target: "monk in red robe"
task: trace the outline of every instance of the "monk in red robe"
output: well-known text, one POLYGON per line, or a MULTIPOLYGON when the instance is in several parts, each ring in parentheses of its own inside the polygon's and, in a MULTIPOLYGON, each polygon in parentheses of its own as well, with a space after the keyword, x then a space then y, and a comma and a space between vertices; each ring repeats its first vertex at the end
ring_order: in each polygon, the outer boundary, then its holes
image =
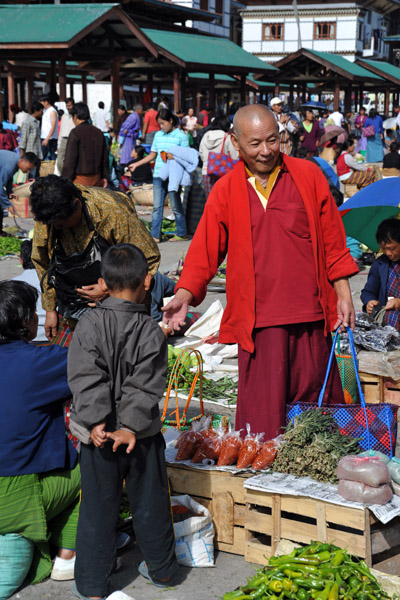
MULTIPOLYGON (((342 222, 325 177, 312 162, 289 157, 279 151, 279 134, 276 121, 269 109, 261 105, 250 105, 239 109, 234 118, 233 143, 240 153, 241 160, 232 171, 217 182, 208 198, 203 215, 186 257, 183 271, 175 290, 176 296, 164 309, 164 322, 177 331, 182 325, 189 305, 197 306, 205 298, 208 283, 227 254, 226 288, 227 303, 220 329, 219 342, 239 344, 239 382, 236 427, 243 428, 248 421, 253 432, 265 432, 265 439, 274 437, 285 423, 286 404, 298 401, 316 402, 322 386, 332 342, 330 332, 339 326, 354 326, 355 317, 348 277, 357 273, 358 269, 347 248, 342 222)), ((345 402, 336 363, 330 375, 324 401, 335 403, 345 402)))

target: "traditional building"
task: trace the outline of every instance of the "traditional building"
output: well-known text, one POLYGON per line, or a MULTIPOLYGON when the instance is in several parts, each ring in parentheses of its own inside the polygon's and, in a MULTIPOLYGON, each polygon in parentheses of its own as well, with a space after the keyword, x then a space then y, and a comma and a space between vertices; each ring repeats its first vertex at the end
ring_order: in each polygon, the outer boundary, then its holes
POLYGON ((269 0, 263 3, 256 0, 246 0, 247 8, 241 12, 243 23, 243 48, 267 62, 274 63, 303 47, 311 50, 338 54, 352 61, 361 58, 380 60, 387 60, 389 56, 389 46, 384 40, 387 34, 398 32, 393 30, 398 20, 392 18, 400 8, 400 0, 360 0, 355 2, 341 1, 331 2, 308 0, 269 0))

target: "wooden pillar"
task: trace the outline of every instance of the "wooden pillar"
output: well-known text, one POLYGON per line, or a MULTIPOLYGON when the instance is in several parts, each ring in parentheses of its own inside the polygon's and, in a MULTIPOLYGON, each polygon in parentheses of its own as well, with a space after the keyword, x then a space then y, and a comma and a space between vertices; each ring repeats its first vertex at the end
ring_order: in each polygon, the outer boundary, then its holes
POLYGON ((32 103, 33 95, 33 78, 32 76, 28 76, 27 81, 27 100, 28 110, 30 111, 32 103))
POLYGON ((113 123, 114 127, 118 121, 118 107, 120 103, 120 61, 118 57, 113 57, 112 68, 111 80, 112 86, 112 95, 113 123))
POLYGON ((50 90, 49 90, 51 97, 52 95, 52 100, 54 100, 56 95, 57 95, 56 89, 57 73, 57 63, 56 59, 51 61, 50 76, 50 90))
POLYGON ((246 100, 246 74, 242 74, 240 78, 240 100, 241 102, 245 102, 246 100))
POLYGON ((214 73, 209 73, 209 93, 208 91, 209 104, 214 111, 215 111, 215 77, 214 73))
POLYGON ((87 75, 83 73, 82 76, 82 100, 86 105, 87 103, 87 75))
POLYGON ((344 108, 345 112, 349 112, 351 109, 351 105, 352 89, 350 84, 346 89, 345 92, 344 104, 344 108))
POLYGON ((274 90, 274 95, 275 97, 279 96, 280 87, 279 86, 279 82, 277 83, 275 83, 274 90))
POLYGON ((60 96, 60 100, 64 102, 67 96, 66 71, 66 65, 65 61, 62 57, 58 62, 59 82, 60 96))
POLYGON ((178 71, 174 71, 173 83, 174 99, 174 110, 175 114, 179 109, 180 97, 180 86, 179 73, 178 71))
POLYGON ((8 118, 11 123, 13 116, 13 112, 9 109, 10 105, 15 104, 15 90, 14 79, 13 74, 9 68, 7 75, 8 91, 8 118))
POLYGON ((307 84, 303 84, 302 89, 302 103, 306 103, 307 101, 307 84))
POLYGON ((360 86, 359 91, 359 103, 360 109, 363 105, 363 88, 364 87, 360 86))
POLYGON ((180 106, 181 110, 185 113, 187 112, 186 109, 186 71, 182 69, 180 82, 181 86, 181 102, 180 106))
POLYGON ((301 87, 300 89, 300 84, 297 84, 297 92, 296 105, 296 109, 299 109, 301 103, 300 96, 301 91, 300 93, 301 87))
POLYGON ((200 114, 201 106, 201 93, 199 85, 196 85, 196 114, 198 115, 200 114))
POLYGON ((384 112, 387 118, 389 115, 389 91, 386 87, 385 91, 384 102, 384 112))
POLYGON ((70 97, 74 98, 74 84, 73 80, 71 80, 69 86, 70 84, 70 97))
POLYGON ((334 94, 333 109, 335 111, 339 110, 340 104, 340 86, 338 82, 335 82, 334 94))
POLYGON ((294 101, 294 88, 293 84, 290 84, 289 93, 289 106, 290 110, 293 110, 294 106, 293 107, 294 101))

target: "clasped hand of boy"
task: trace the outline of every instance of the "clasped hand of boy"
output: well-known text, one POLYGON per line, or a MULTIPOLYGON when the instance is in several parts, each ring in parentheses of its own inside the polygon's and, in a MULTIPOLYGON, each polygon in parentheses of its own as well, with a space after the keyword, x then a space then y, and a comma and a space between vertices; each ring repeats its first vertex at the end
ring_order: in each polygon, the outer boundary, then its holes
POLYGON ((91 437, 93 444, 97 447, 103 448, 106 442, 114 439, 113 448, 112 447, 114 453, 120 445, 127 445, 126 453, 128 454, 132 452, 136 443, 136 435, 132 432, 126 429, 119 429, 113 432, 105 432, 106 423, 102 422, 93 427, 91 431, 91 437))

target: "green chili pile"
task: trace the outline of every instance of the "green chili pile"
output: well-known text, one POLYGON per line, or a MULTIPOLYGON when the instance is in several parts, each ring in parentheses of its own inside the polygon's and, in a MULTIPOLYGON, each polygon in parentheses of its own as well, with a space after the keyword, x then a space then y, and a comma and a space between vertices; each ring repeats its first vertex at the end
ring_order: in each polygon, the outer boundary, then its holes
POLYGON ((318 481, 324 482, 337 483, 336 471, 339 460, 343 457, 350 454, 359 454, 361 450, 358 441, 342 434, 332 415, 321 409, 313 409, 304 412, 289 423, 283 436, 284 441, 272 466, 273 471, 292 474, 303 477, 309 476, 318 481))
POLYGON ((223 596, 223 600, 385 600, 390 598, 389 594, 382 589, 364 561, 351 556, 347 552, 332 544, 313 542, 311 545, 296 549, 289 555, 277 557, 270 557, 268 567, 260 568, 252 579, 248 579, 247 584, 223 596))

